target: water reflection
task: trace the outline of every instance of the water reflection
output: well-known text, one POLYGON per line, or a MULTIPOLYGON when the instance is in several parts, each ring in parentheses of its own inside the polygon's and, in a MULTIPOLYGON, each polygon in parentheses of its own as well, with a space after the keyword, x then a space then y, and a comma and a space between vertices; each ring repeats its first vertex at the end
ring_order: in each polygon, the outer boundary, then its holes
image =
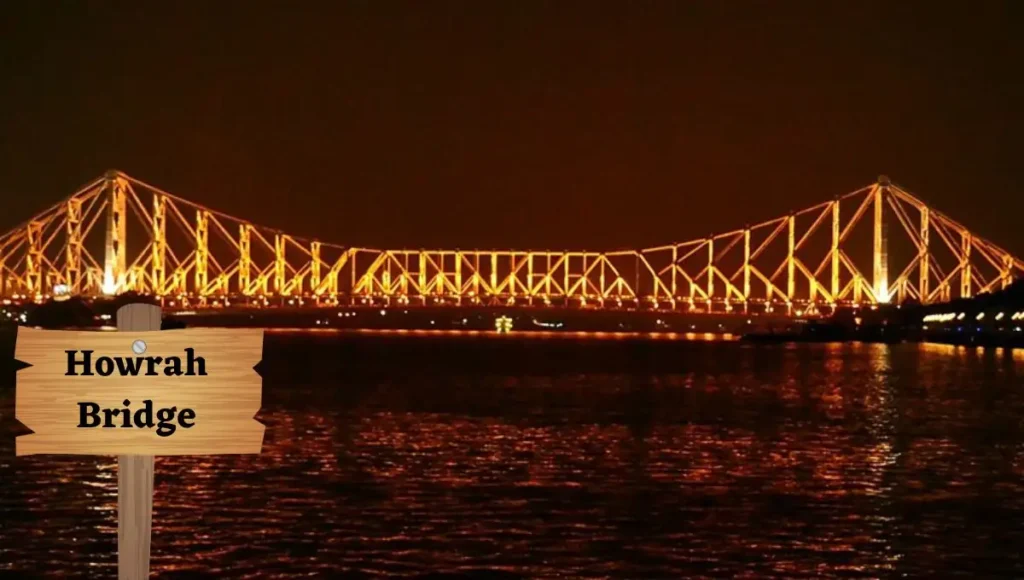
MULTIPOLYGON (((283 334, 268 349, 265 391, 266 439, 262 456, 158 457, 154 507, 153 566, 157 577, 275 578, 332 577, 348 572, 370 576, 489 571, 531 578, 580 577, 655 578, 712 577, 778 578, 977 577, 1024 577, 1024 567, 1015 547, 1024 539, 1021 361, 1007 353, 928 345, 813 345, 757 348, 725 341, 705 346, 679 345, 684 367, 677 372, 646 372, 665 354, 637 348, 628 354, 644 363, 634 372, 513 372, 495 359, 464 370, 418 374, 388 347, 347 359, 329 336, 315 346, 283 334), (306 368, 293 372, 280 366, 287 360, 302 360, 306 368)), ((13 457, 11 392, 6 388, 0 398, 5 437, 0 437, 0 569, 26 577, 45 574, 68 578, 111 577, 116 566, 116 470, 111 458, 13 457)), ((519 356, 515 349, 490 351, 488 356, 519 356)))

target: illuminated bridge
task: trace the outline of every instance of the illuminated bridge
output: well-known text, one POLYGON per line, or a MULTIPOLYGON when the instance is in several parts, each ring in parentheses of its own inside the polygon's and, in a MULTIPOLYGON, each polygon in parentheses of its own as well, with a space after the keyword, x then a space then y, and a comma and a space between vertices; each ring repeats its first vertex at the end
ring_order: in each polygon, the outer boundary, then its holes
POLYGON ((682 311, 823 314, 839 306, 914 301, 933 303, 1003 288, 1024 271, 1024 263, 886 179, 802 210, 724 233, 652 248, 604 251, 374 249, 303 238, 236 218, 164 191, 119 172, 110 172, 0 237, 0 295, 8 299, 42 301, 56 295, 102 296, 132 291, 156 296, 171 308, 285 305, 521 305, 585 308, 667 309, 682 311))

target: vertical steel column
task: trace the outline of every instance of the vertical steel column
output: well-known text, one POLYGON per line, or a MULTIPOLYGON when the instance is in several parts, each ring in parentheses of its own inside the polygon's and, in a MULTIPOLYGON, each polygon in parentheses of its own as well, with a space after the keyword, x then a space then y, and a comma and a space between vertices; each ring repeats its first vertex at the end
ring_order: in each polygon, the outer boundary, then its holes
POLYGON ((714 237, 709 237, 707 241, 708 247, 708 256, 707 273, 708 277, 707 284, 707 308, 709 312, 712 310, 714 291, 714 237))
MULTIPOLYGON (((675 300, 678 295, 677 284, 677 271, 678 249, 678 245, 673 245, 672 250, 671 279, 671 289, 672 299, 675 300)), ((657 293, 657 285, 655 285, 655 296, 657 293)))
POLYGON ((886 189, 885 185, 879 184, 874 189, 872 194, 874 198, 874 233, 873 256, 873 292, 877 302, 884 303, 889 302, 889 292, 887 274, 887 239, 884 224, 884 196, 886 189))
POLYGON ((286 237, 280 234, 275 234, 275 252, 274 275, 274 293, 280 296, 286 288, 286 237))
POLYGON ((841 233, 840 200, 836 198, 832 203, 832 230, 831 253, 831 284, 830 288, 833 301, 838 301, 840 290, 840 241, 841 233))
POLYGON ((928 303, 930 290, 929 286, 930 278, 929 266, 930 258, 929 237, 930 239, 929 208, 926 206, 922 206, 920 212, 920 230, 919 235, 920 239, 919 258, 919 298, 921 303, 928 303))
POLYGON ((113 295, 124 289, 126 262, 125 250, 126 234, 126 211, 127 207, 125 188, 126 184, 123 178, 115 172, 108 172, 105 185, 108 191, 107 224, 106 233, 103 283, 102 290, 106 295, 113 295))
POLYGON ((351 257, 350 262, 351 266, 350 275, 350 286, 349 288, 350 304, 355 305, 355 292, 358 285, 357 271, 358 249, 353 247, 351 250, 351 257))
POLYGON ((564 258, 563 265, 564 283, 562 292, 565 300, 568 301, 569 297, 570 270, 571 262, 571 256, 567 251, 563 254, 564 258))
POLYGON ((154 294, 162 298, 165 292, 166 266, 166 198, 157 192, 153 197, 151 218, 152 222, 151 269, 151 279, 154 294))
POLYGON ((710 301, 714 294, 714 237, 709 237, 707 241, 708 252, 707 275, 708 273, 707 290, 708 300, 710 301))
POLYGON ((472 291, 475 297, 479 297, 480 291, 480 280, 481 276, 480 269, 480 254, 478 251, 474 253, 474 273, 472 283, 472 291))
POLYGON ((421 248, 418 253, 418 269, 417 276, 418 290, 423 303, 426 304, 427 300, 427 293, 426 289, 427 283, 426 270, 427 268, 425 251, 421 248))
POLYGON ((498 261, 496 252, 491 252, 490 255, 491 268, 490 275, 490 283, 492 296, 497 296, 497 265, 498 261))
POLYGON ((552 270, 551 261, 552 256, 549 251, 546 255, 546 265, 545 288, 545 297, 550 299, 551 289, 551 285, 553 274, 552 270))
POLYGON ((578 280, 580 282, 579 287, 581 291, 581 296, 584 301, 587 297, 588 287, 588 255, 585 250, 581 253, 582 265, 578 280))
POLYGON ((963 231, 961 235, 961 298, 971 298, 973 289, 972 286, 972 269, 970 260, 972 241, 970 232, 963 231))
POLYGON ((205 210, 199 209, 196 214, 195 241, 194 285, 196 294, 202 298, 206 295, 208 276, 208 263, 209 259, 208 240, 208 214, 205 210))
POLYGON ((527 294, 529 298, 528 301, 531 305, 535 291, 534 290, 534 271, 533 264, 534 252, 530 251, 527 255, 527 294))
POLYGON ((455 256, 455 274, 456 300, 457 305, 461 305, 463 292, 462 271, 463 253, 456 249, 455 256))
POLYGON ((750 227, 743 228, 743 312, 745 312, 746 304, 751 300, 751 231, 750 227))
POLYGON ((513 297, 516 295, 516 291, 518 280, 516 273, 517 271, 517 254, 514 252, 510 252, 508 257, 509 261, 509 273, 505 280, 507 284, 509 294, 513 297))
POLYGON ((33 300, 38 294, 42 294, 42 270, 43 256, 42 243, 43 223, 33 219, 26 225, 27 245, 25 268, 26 291, 33 300))
POLYGON ((250 286, 251 267, 252 263, 251 254, 251 245, 250 230, 251 226, 248 224, 240 224, 239 229, 239 250, 238 285, 240 293, 249 297, 252 293, 250 286))
POLYGON ((788 224, 788 234, 787 269, 787 299, 791 304, 795 297, 796 288, 795 271, 795 214, 790 214, 788 224))
POLYGON ((321 292, 320 288, 322 277, 321 266, 322 268, 321 251, 321 242, 317 241, 312 241, 310 246, 311 260, 310 290, 318 297, 321 292))
POLYGON ((81 292, 81 270, 82 236, 81 228, 82 216, 82 207, 81 200, 77 198, 71 198, 67 201, 66 214, 65 278, 69 294, 77 294, 81 292))

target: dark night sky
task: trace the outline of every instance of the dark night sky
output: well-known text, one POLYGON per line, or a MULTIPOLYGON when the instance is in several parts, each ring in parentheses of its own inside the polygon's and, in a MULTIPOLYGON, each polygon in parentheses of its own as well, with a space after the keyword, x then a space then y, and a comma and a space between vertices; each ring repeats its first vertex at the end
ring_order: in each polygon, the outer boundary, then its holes
POLYGON ((24 219, 109 168, 117 168, 183 197, 299 235, 364 246, 540 247, 591 249, 634 247, 690 238, 766 219, 866 185, 883 173, 997 244, 1023 255, 1024 166, 1019 162, 1024 126, 1024 8, 1021 3, 965 2, 943 9, 938 2, 621 2, 312 2, 290 3, 237 2, 51 2, 7 1, 0 12, 0 231, 24 219))

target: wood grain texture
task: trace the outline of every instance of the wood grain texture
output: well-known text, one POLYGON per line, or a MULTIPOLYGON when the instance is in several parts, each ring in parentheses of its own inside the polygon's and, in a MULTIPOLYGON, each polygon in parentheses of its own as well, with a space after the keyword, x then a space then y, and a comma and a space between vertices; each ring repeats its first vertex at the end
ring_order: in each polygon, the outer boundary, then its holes
MULTIPOLYGON (((118 580, 144 580, 149 577, 150 567, 152 515, 154 472, 154 457, 150 455, 119 455, 118 461, 118 580)), ((127 332, 160 330, 161 309, 153 305, 141 304, 130 304, 119 309, 117 313, 118 330, 127 332)))
POLYGON ((154 456, 124 455, 118 457, 118 580, 143 580, 149 577, 154 473, 154 456))
POLYGON ((262 357, 263 330, 257 329, 192 329, 157 331, 129 330, 129 326, 149 324, 159 327, 159 315, 131 309, 119 323, 120 332, 53 331, 19 327, 14 357, 33 366, 17 371, 16 418, 34 432, 16 438, 16 456, 44 453, 57 454, 136 455, 253 454, 261 451, 264 426, 253 418, 261 407, 262 379, 253 368, 262 357), (205 360, 207 376, 118 376, 66 376, 68 350, 92 349, 94 362, 100 356, 134 357, 131 344, 139 338, 147 343, 146 356, 184 356, 184 348, 191 348, 205 360), (170 437, 157 436, 157 429, 113 427, 79 428, 79 402, 95 402, 102 408, 123 409, 126 398, 134 414, 147 398, 153 401, 154 412, 163 407, 192 408, 195 412, 194 426, 187 429, 178 427, 170 437))

